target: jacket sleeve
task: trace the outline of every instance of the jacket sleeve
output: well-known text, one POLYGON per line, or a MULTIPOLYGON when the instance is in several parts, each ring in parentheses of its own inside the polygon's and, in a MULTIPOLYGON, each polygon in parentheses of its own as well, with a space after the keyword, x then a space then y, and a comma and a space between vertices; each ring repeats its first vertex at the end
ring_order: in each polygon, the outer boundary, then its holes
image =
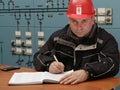
POLYGON ((54 46, 52 36, 48 39, 48 40, 43 47, 41 47, 39 51, 34 54, 33 60, 33 64, 36 70, 39 71, 48 71, 49 65, 52 64, 50 63, 54 61, 54 59, 52 55, 53 54, 54 46))
POLYGON ((105 42, 103 46, 102 44, 102 47, 98 55, 98 62, 91 63, 87 63, 84 67, 85 70, 89 72, 89 79, 98 79, 102 78, 115 76, 118 72, 119 70, 119 58, 118 45, 114 38, 112 38, 106 41, 105 42))

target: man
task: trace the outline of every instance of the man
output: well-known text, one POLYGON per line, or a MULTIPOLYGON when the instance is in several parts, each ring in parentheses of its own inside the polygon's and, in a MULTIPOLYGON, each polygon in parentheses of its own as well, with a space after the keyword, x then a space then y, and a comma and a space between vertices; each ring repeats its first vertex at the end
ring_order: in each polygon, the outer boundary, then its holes
POLYGON ((75 71, 74 72, 62 78, 60 82, 62 84, 75 84, 88 80, 100 79, 103 78, 115 76, 118 73, 119 69, 118 47, 117 43, 114 37, 103 29, 98 27, 96 23, 94 21, 94 15, 95 13, 93 4, 91 0, 70 0, 67 15, 69 24, 62 29, 57 31, 52 34, 44 46, 34 55, 34 59, 33 63, 37 71, 48 71, 52 73, 62 73, 63 71, 67 71, 72 69, 75 71), (54 60, 58 58, 58 61, 54 60))

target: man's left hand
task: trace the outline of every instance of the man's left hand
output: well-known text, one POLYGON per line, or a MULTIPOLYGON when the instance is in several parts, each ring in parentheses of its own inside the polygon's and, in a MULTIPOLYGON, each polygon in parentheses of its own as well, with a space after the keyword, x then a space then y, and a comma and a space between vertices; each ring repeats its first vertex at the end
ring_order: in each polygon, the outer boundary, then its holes
POLYGON ((70 74, 65 76, 60 80, 60 84, 77 84, 81 82, 86 81, 88 78, 88 73, 84 70, 83 69, 75 71, 70 74))

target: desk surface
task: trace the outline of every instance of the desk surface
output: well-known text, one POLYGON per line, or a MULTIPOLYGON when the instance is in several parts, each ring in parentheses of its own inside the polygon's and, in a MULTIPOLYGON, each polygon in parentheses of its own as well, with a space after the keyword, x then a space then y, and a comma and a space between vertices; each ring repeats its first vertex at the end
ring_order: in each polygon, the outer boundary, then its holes
MULTIPOLYGON (((26 89, 33 90, 110 90, 110 89, 119 85, 120 85, 120 78, 110 78, 98 80, 85 82, 75 85, 68 85, 52 84, 48 84, 34 85, 30 85, 14 86, 8 86, 8 82, 11 77, 12 76, 14 72, 26 72, 24 71, 31 72, 36 72, 36 70, 27 68, 22 68, 18 70, 8 71, 4 72, 6 71, 0 71, 0 89, 3 90, 28 90, 26 89)), ((7 66, 1 65, 0 64, 0 68, 6 67, 7 66)))

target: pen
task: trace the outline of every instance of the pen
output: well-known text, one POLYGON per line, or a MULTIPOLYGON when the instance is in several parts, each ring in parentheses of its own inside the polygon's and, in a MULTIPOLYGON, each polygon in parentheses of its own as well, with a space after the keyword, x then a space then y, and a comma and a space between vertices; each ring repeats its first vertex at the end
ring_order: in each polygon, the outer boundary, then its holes
POLYGON ((59 62, 55 55, 53 55, 53 56, 55 60, 55 61, 59 62))

